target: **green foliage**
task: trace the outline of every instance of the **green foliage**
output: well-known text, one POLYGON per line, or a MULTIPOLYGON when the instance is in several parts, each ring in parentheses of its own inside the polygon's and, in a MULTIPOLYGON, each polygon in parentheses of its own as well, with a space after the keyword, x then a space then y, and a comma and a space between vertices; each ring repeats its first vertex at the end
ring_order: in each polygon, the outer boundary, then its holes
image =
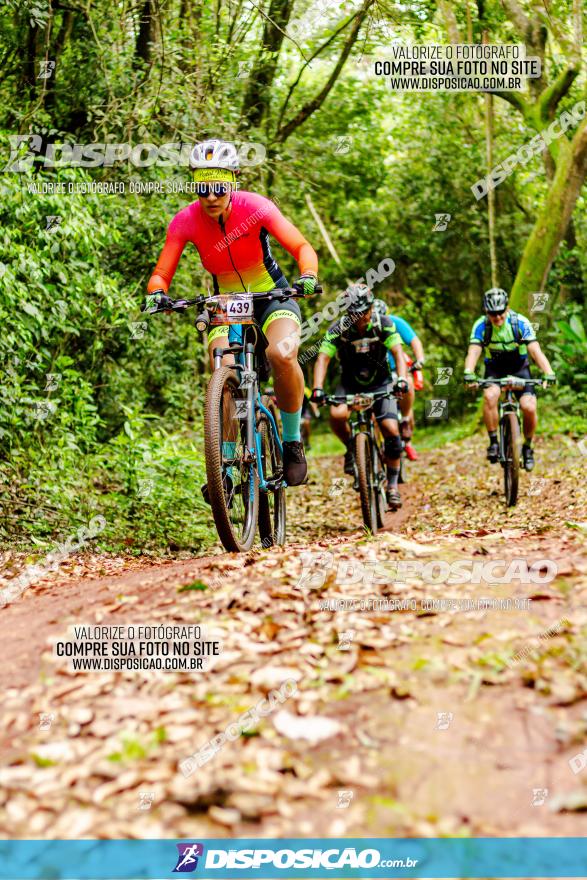
POLYGON ((189 584, 180 587, 177 592, 180 593, 191 591, 204 591, 208 589, 208 586, 200 580, 197 580, 189 584))
POLYGON ((113 752, 107 756, 109 760, 116 763, 120 762, 125 763, 146 758, 158 745, 166 741, 167 735, 164 726, 159 726, 155 730, 147 742, 141 742, 138 738, 127 735, 121 736, 121 747, 119 751, 113 752))
MULTIPOLYGON (((108 549, 197 548, 209 543, 213 533, 199 487, 205 480, 201 438, 203 388, 196 375, 203 368, 202 347, 194 328, 176 316, 146 322, 138 309, 143 293, 136 290, 140 281, 128 267, 136 260, 135 248, 140 247, 145 258, 144 228, 148 225, 149 203, 140 201, 121 210, 115 197, 92 194, 60 196, 32 196, 26 192, 34 177, 29 173, 22 182, 9 180, 0 209, 2 222, 0 292, 0 357, 6 368, 0 390, 0 502, 5 511, 0 528, 0 539, 6 542, 19 535, 25 545, 50 546, 50 538, 84 524, 99 512, 107 518, 107 527, 96 543, 108 549), (54 230, 45 230, 47 215, 62 215, 62 223, 54 230)), ((51 178, 65 181, 90 179, 83 171, 61 170, 51 178)), ((152 247, 151 264, 156 258, 158 243, 152 247)))
POLYGON ((557 332, 557 340, 551 344, 551 350, 555 353, 554 366, 561 381, 577 389, 585 386, 587 382, 587 334, 582 321, 577 313, 572 313, 567 321, 563 319, 555 321, 557 332))

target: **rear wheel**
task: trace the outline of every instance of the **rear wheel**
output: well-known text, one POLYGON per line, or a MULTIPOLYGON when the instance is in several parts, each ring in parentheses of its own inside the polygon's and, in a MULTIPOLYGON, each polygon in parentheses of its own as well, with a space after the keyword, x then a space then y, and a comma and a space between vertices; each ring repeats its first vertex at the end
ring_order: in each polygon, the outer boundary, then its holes
POLYGON ((258 477, 255 462, 247 462, 246 435, 247 412, 243 405, 247 397, 239 387, 239 380, 230 366, 223 366, 212 374, 206 393, 205 416, 205 452, 208 493, 216 528, 221 541, 226 550, 238 552, 249 550, 253 543, 256 530, 259 500, 258 477))
MULTIPOLYGON (((259 533, 263 546, 284 545, 286 533, 286 493, 285 488, 281 487, 273 491, 259 491, 259 513, 258 517, 259 533)), ((266 480, 274 483, 283 480, 283 465, 282 456, 273 430, 266 415, 261 414, 258 424, 258 428, 261 439, 261 450, 263 473, 266 480)), ((274 403, 267 397, 262 397, 262 403, 270 411, 277 426, 277 411, 274 403)))
POLYGON ((377 502, 375 488, 373 482, 373 475, 371 438, 366 432, 362 431, 355 436, 355 454, 358 474, 359 490, 363 520, 366 528, 375 535, 377 531, 377 502))
POLYGON ((505 414, 502 422, 504 453, 505 458, 504 467, 504 488, 507 507, 514 506, 517 502, 519 478, 520 456, 520 425, 516 414, 511 412, 505 414))

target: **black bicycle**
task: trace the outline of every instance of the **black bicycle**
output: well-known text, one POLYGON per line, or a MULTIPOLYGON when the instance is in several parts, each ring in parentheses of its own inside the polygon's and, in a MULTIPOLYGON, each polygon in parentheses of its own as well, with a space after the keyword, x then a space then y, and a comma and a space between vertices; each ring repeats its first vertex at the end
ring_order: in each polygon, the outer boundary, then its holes
POLYGON ((357 413, 350 420, 352 447, 354 454, 354 489, 359 492, 364 525, 373 534, 383 527, 387 504, 386 493, 387 481, 383 447, 383 438, 377 427, 373 414, 373 406, 376 400, 397 396, 392 387, 388 386, 386 390, 343 395, 326 395, 323 402, 330 405, 346 404, 352 413, 357 413))
POLYGON ((257 528, 264 547, 284 543, 286 532, 286 483, 283 476, 283 449, 276 406, 272 398, 259 392, 260 385, 270 374, 265 352, 268 342, 254 315, 254 304, 260 300, 282 302, 292 297, 304 298, 297 290, 277 288, 263 293, 227 293, 172 301, 172 305, 149 309, 150 314, 165 311, 183 312, 192 306, 201 310, 194 324, 202 334, 211 326, 229 325, 229 348, 213 348, 213 371, 206 390, 205 413, 205 455, 207 478, 207 492, 219 537, 226 550, 240 552, 249 550, 253 544, 257 528), (232 363, 223 365, 223 358, 231 355, 232 363))
POLYGON ((503 469, 504 481, 504 491, 507 507, 515 506, 518 497, 520 462, 521 440, 520 408, 518 400, 514 396, 514 391, 522 391, 527 384, 535 387, 544 385, 544 379, 529 379, 511 376, 498 379, 478 379, 475 384, 482 388, 492 385, 499 385, 501 389, 506 391, 504 398, 499 400, 499 455, 498 460, 503 469))

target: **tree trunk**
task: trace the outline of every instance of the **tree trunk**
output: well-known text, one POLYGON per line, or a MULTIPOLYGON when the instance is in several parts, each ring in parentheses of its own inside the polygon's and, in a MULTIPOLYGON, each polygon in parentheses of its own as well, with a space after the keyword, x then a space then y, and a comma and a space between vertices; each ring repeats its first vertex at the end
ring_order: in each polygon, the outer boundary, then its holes
POLYGON ((364 0, 363 5, 356 14, 349 34, 336 64, 333 69, 328 80, 316 97, 307 102, 289 122, 280 126, 276 134, 276 140, 282 143, 317 110, 321 107, 335 84, 358 37, 364 20, 370 8, 374 4, 374 0, 364 0))
POLYGON ((59 73, 59 64, 61 56, 69 40, 73 28, 75 12, 68 9, 63 12, 61 25, 51 48, 50 57, 56 64, 56 69, 52 76, 46 82, 46 87, 44 103, 45 109, 49 110, 53 108, 55 104, 55 96, 56 80, 59 73))
POLYGON ((155 41, 156 37, 156 24, 154 16, 153 4, 153 0, 145 0, 139 18, 139 31, 136 43, 136 57, 149 64, 151 60, 152 50, 152 45, 155 41))
POLYGON ((556 170, 548 193, 526 244, 511 293, 511 304, 513 308, 523 310, 527 307, 530 293, 543 291, 554 258, 565 235, 587 171, 587 128, 584 123, 570 143, 561 140, 556 170))
POLYGON ((241 130, 251 127, 258 127, 268 113, 270 100, 270 92, 277 68, 278 56, 285 36, 284 32, 290 17, 293 6, 292 0, 272 0, 264 27, 261 49, 248 81, 243 105, 241 122, 239 126, 241 130))
POLYGON ((25 54, 23 68, 23 84, 31 102, 35 100, 37 88, 36 78, 38 73, 36 59, 37 59, 38 37, 39 30, 36 24, 32 23, 27 25, 27 34, 25 54))

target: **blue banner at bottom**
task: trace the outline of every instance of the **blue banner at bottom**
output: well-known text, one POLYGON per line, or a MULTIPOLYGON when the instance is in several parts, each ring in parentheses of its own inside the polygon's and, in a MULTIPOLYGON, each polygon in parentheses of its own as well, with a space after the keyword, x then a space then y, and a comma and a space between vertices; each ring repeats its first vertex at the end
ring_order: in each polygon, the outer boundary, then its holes
POLYGON ((0 840, 0 880, 138 880, 142 878, 172 878, 182 874, 198 878, 305 878, 458 878, 587 878, 587 838, 492 838, 392 839, 388 838, 318 839, 224 839, 192 840, 80 840, 74 841, 0 840))

